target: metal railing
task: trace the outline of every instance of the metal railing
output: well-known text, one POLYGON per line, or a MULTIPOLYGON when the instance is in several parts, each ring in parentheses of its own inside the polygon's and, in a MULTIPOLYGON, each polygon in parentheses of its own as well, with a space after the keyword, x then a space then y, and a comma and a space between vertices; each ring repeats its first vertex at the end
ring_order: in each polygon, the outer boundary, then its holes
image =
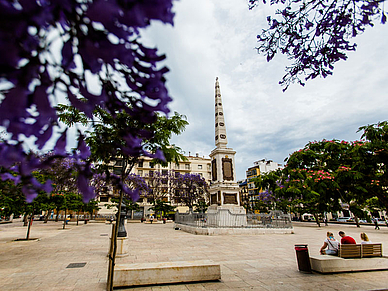
POLYGON ((227 210, 220 210, 215 213, 175 213, 175 223, 204 228, 223 227, 252 228, 292 228, 291 218, 289 214, 284 214, 280 211, 274 211, 267 214, 236 214, 232 213, 227 210), (229 212, 225 221, 225 215, 221 211, 227 211, 229 212), (223 218, 223 223, 218 223, 223 218), (246 223, 244 222, 246 217, 246 223))

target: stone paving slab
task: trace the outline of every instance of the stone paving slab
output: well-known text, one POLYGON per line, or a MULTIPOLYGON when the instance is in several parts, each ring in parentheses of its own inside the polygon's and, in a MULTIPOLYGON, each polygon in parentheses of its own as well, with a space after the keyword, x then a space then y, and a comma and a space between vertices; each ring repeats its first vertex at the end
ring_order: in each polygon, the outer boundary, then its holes
MULTIPOLYGON (((322 275, 317 273, 307 274, 298 272, 294 244, 308 244, 310 254, 318 255, 320 246, 325 238, 326 231, 332 231, 336 237, 339 230, 343 230, 360 242, 359 236, 360 232, 366 232, 372 241, 383 243, 383 254, 388 255, 388 227, 380 226, 381 230, 374 230, 374 226, 364 226, 357 228, 352 225, 329 224, 329 226, 318 228, 314 223, 294 223, 294 234, 238 235, 205 236, 195 235, 172 229, 172 224, 150 224, 132 223, 127 225, 130 256, 118 259, 117 263, 161 262, 195 260, 211 260, 221 265, 222 281, 117 289, 122 290, 151 291, 166 290, 300 290, 388 290, 388 271, 380 271, 322 275)), ((27 228, 22 226, 21 222, 0 225, 0 290, 30 290, 34 291, 47 290, 106 290, 108 237, 111 225, 102 223, 93 223, 77 225, 70 223, 64 231, 61 223, 50 222, 46 224, 36 221, 32 226, 31 237, 38 237, 38 241, 13 241, 25 236, 27 228), (65 268, 71 263, 87 263, 83 268, 65 268)))

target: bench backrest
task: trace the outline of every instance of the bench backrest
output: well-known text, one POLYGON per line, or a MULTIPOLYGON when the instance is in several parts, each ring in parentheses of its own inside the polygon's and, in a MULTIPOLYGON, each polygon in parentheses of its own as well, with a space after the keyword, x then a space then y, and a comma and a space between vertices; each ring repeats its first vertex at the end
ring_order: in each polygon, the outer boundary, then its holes
POLYGON ((343 244, 339 246, 339 256, 343 258, 360 258, 361 256, 361 245, 359 244, 343 244))
POLYGON ((382 255, 382 245, 381 243, 379 244, 362 244, 362 257, 377 257, 375 256, 381 257, 382 255))
POLYGON ((343 258, 352 258, 373 257, 381 257, 382 255, 382 246, 381 242, 376 244, 344 244, 340 245, 339 250, 339 256, 343 258))

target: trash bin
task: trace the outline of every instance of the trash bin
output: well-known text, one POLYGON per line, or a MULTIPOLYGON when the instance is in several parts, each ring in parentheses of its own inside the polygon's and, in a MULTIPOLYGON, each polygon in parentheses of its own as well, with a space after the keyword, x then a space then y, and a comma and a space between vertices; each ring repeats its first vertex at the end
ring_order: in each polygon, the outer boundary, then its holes
POLYGON ((88 223, 88 219, 84 219, 84 224, 87 224, 88 223))
POLYGON ((311 273, 311 267, 309 255, 308 250, 308 245, 295 245, 295 248, 298 265, 299 271, 311 273))

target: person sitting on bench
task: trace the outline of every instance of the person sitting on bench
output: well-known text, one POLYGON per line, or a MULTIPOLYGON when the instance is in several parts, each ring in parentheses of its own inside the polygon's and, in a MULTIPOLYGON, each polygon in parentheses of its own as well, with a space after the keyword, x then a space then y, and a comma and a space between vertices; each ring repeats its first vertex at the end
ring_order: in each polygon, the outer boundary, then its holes
POLYGON ((344 232, 343 231, 339 231, 339 235, 341 238, 341 244, 356 244, 356 243, 355 239, 349 236, 346 236, 344 232))
POLYGON ((324 255, 324 254, 331 255, 337 255, 338 253, 339 243, 334 237, 333 233, 328 231, 327 233, 327 237, 324 241, 323 245, 320 250, 320 253, 324 255))
POLYGON ((370 244, 372 243, 369 239, 366 233, 362 232, 360 235, 362 242, 361 240, 361 244, 370 244))

